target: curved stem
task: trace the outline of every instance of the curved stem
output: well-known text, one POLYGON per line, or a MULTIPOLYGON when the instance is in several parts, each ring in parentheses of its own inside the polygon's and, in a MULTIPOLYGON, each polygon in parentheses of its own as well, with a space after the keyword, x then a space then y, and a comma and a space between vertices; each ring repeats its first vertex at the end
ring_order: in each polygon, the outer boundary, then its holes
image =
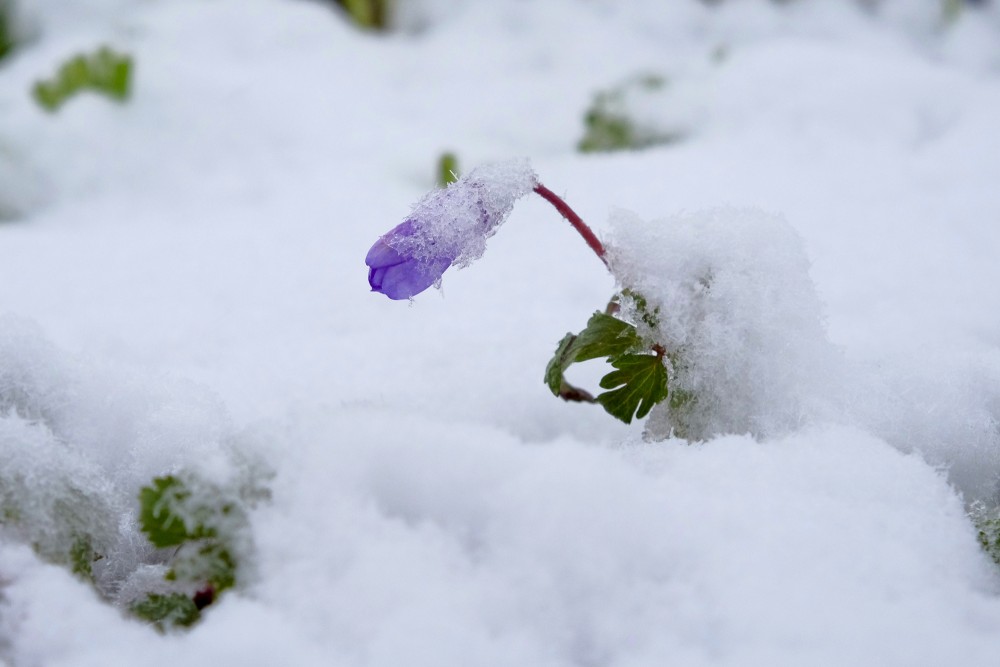
POLYGON ((540 183, 533 190, 550 203, 576 230, 583 238, 588 245, 609 269, 605 247, 591 229, 584 222, 576 212, 572 210, 564 200, 540 183))

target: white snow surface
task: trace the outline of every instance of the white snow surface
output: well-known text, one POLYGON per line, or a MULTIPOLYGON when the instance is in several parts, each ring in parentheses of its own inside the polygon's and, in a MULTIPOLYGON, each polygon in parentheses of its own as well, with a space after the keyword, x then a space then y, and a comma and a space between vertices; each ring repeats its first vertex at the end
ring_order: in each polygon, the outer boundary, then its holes
MULTIPOLYGON (((965 507, 998 499, 1000 399, 1000 5, 967 9, 946 25, 937 0, 767 2, 660 0, 402 0, 398 31, 379 36, 356 31, 331 4, 306 0, 24 0, 17 9, 26 42, 0 69, 0 502, 22 519, 0 525, 0 663, 14 667, 112 665, 576 666, 731 665, 996 665, 1000 659, 1000 575, 979 546, 965 507), (528 156, 540 182, 565 198, 611 247, 622 281, 642 288, 664 309, 660 333, 692 348, 701 364, 678 376, 707 397, 692 440, 643 438, 644 424, 620 425, 595 406, 561 403, 541 381, 556 342, 606 304, 617 284, 570 227, 540 197, 521 198, 481 260, 406 306, 367 291, 364 255, 434 184, 436 159, 445 150, 456 150, 462 168, 528 156), (162 634, 116 609, 160 570, 135 524, 138 490, 154 477, 186 469, 224 486, 265 470, 271 498, 252 509, 250 566, 191 631, 162 634), (639 152, 581 155, 574 151, 594 92, 651 71, 669 79, 665 129, 684 118, 685 140, 639 152), (135 94, 124 106, 84 93, 51 116, 33 104, 29 87, 75 53, 107 43, 136 57, 135 94), (94 587, 46 560, 66 545, 55 507, 69 507, 106 554, 94 587), (708 299, 691 298, 707 271, 708 299)), ((584 364, 572 380, 593 388, 603 369, 584 364)), ((659 438, 673 426, 663 413, 648 426, 659 438)))

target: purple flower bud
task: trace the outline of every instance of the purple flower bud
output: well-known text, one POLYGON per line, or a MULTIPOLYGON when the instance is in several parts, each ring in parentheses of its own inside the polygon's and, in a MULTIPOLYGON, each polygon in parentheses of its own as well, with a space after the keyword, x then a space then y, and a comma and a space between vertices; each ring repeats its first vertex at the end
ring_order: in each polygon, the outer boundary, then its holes
POLYGON ((418 203, 405 221, 384 235, 372 246, 366 257, 371 288, 395 300, 408 299, 438 283, 446 270, 453 265, 464 267, 482 255, 488 238, 506 218, 517 199, 531 191, 537 184, 537 178, 526 160, 517 160, 478 168, 444 189, 433 191, 418 203))
POLYGON ((369 251, 365 261, 369 269, 369 282, 373 291, 380 292, 395 300, 408 299, 425 290, 439 280, 444 272, 452 263, 452 258, 444 256, 420 259, 412 255, 403 255, 391 246, 404 238, 414 235, 414 222, 408 219, 377 240, 369 251))

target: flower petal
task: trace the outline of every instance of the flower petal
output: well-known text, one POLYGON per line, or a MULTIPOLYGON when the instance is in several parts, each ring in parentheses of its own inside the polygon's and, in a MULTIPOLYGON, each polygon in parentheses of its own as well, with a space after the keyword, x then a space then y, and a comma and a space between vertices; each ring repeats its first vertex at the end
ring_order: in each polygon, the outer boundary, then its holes
POLYGON ((372 269, 396 265, 406 261, 405 257, 388 245, 382 237, 376 241, 369 251, 364 262, 372 269))
POLYGON ((447 258, 442 258, 427 264, 414 259, 374 271, 378 282, 377 286, 373 281, 370 273, 370 282, 374 291, 378 291, 395 300, 408 299, 432 286, 438 280, 451 264, 451 260, 447 258))

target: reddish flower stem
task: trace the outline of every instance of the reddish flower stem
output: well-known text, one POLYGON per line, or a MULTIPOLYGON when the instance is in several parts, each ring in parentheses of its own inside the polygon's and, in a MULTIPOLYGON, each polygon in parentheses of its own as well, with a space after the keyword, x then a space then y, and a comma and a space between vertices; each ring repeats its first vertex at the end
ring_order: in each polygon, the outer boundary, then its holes
POLYGON ((583 238, 588 245, 609 269, 605 247, 589 227, 564 200, 540 183, 533 190, 550 203, 576 230, 583 238))

